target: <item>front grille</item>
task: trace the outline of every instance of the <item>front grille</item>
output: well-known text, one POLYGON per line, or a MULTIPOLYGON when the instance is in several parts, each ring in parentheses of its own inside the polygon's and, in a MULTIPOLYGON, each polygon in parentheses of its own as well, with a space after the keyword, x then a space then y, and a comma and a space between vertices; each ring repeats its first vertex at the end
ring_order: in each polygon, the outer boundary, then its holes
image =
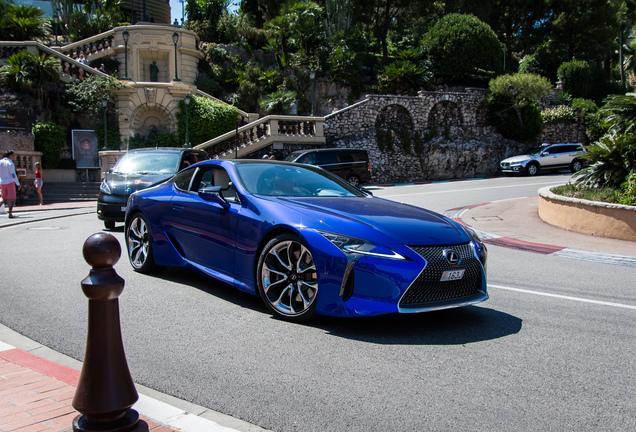
POLYGON ((460 245, 435 247, 417 246, 409 246, 428 263, 423 271, 407 290, 400 301, 399 306, 405 308, 411 308, 424 307, 433 302, 442 302, 472 296, 480 292, 482 277, 481 273, 482 269, 480 261, 476 258, 471 245, 468 243, 460 245), (466 269, 463 278, 456 281, 448 281, 440 282, 443 271, 455 269, 466 269), (458 253, 461 258, 460 265, 451 265, 442 252, 447 249, 451 249, 458 253))
POLYGON ((510 168, 510 163, 501 163, 501 168, 506 169, 510 168))

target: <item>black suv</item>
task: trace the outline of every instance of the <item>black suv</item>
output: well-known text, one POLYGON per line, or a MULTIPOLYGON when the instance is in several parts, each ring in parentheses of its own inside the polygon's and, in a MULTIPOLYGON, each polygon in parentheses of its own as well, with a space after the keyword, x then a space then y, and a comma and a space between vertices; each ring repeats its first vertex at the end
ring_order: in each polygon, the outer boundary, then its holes
POLYGON ((153 186, 166 180, 182 169, 200 161, 209 159, 208 153, 200 150, 177 148, 142 148, 128 151, 121 157, 113 168, 109 170, 107 175, 100 187, 97 208, 97 217, 104 222, 105 228, 110 229, 115 228, 115 223, 124 221, 127 202, 128 198, 133 192, 153 186))
POLYGON ((292 162, 314 165, 318 166, 335 174, 344 179, 354 186, 358 187, 363 183, 369 182, 371 178, 369 158, 366 150, 350 149, 312 149, 295 151, 284 160, 292 162))

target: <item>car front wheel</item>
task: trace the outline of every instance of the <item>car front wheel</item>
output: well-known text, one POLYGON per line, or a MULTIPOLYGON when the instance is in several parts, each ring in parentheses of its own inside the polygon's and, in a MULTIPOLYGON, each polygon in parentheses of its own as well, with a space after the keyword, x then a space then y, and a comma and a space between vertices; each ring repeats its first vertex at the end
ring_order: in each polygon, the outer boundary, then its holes
POLYGON ((127 253, 132 267, 137 271, 144 273, 155 271, 159 268, 155 263, 153 253, 152 238, 147 219, 142 213, 137 213, 132 219, 126 230, 126 239, 127 253))
POLYGON ((576 172, 580 171, 583 167, 583 163, 579 160, 578 159, 574 159, 571 164, 570 168, 571 172, 576 172))
POLYGON ((539 165, 535 163, 529 163, 526 169, 528 175, 531 176, 537 175, 539 171, 539 165))
POLYGON ((296 235, 285 234, 276 237, 267 243, 260 256, 257 267, 257 287, 259 294, 268 308, 278 317, 290 321, 300 322, 309 320, 315 316, 318 285, 316 268, 312 254, 296 235))

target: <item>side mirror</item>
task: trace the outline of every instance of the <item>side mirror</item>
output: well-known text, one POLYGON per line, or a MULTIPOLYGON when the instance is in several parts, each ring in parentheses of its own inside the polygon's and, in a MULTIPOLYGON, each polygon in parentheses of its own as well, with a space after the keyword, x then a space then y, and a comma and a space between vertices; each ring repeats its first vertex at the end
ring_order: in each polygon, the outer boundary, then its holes
POLYGON ((226 209, 230 207, 229 203, 224 199, 221 192, 222 188, 219 186, 209 186, 204 188, 203 188, 198 191, 198 196, 205 201, 215 203, 226 209))

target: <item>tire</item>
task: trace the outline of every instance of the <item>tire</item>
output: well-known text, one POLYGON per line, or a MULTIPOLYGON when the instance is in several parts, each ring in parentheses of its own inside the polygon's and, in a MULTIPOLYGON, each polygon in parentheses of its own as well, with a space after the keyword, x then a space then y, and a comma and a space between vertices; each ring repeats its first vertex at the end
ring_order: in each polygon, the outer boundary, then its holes
POLYGON ((527 165, 526 169, 526 173, 530 176, 534 176, 538 174, 540 168, 538 164, 536 163, 531 163, 527 165))
POLYGON ((579 171, 583 168, 583 164, 581 160, 575 159, 571 162, 570 167, 570 171, 574 173, 579 171))
POLYGON ((318 288, 316 269, 312 254, 297 236, 289 234, 282 234, 269 241, 263 249, 258 260, 256 275, 257 287, 258 292, 269 310, 277 317, 291 322, 304 322, 313 318, 316 314, 316 303, 318 288))
POLYGON ((349 175, 346 180, 347 180, 347 182, 351 184, 351 185, 359 188, 361 183, 360 184, 360 179, 355 175, 349 175))
POLYGON ((104 225, 105 229, 111 230, 115 228, 115 221, 104 221, 104 225))
POLYGON ((150 273, 158 270, 160 267, 155 264, 153 252, 152 238, 147 219, 143 214, 137 213, 132 218, 126 229, 126 244, 129 260, 134 270, 143 273, 150 273))

